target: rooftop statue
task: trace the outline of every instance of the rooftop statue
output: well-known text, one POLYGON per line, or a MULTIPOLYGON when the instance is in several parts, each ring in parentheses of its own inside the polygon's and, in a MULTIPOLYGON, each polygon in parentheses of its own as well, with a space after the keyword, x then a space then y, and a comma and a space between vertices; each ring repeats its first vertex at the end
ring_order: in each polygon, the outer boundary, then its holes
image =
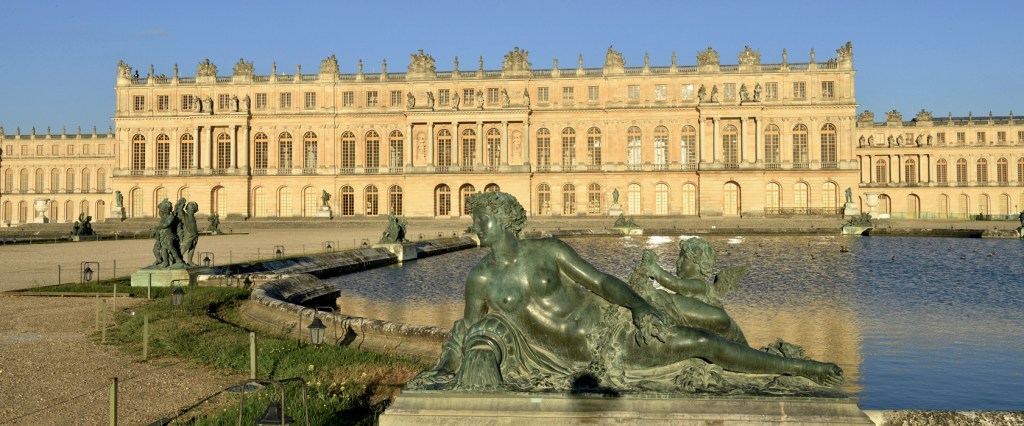
MULTIPOLYGON (((829 387, 842 382, 842 371, 837 365, 763 352, 736 341, 742 336, 737 327, 732 340, 707 329, 721 330, 727 315, 710 303, 696 304, 701 299, 674 301, 677 312, 669 313, 619 279, 596 269, 565 243, 554 238, 520 240, 518 236, 526 221, 525 210, 512 195, 499 192, 484 192, 469 197, 468 204, 473 216, 472 231, 478 234, 481 246, 492 249, 467 275, 464 318, 456 322, 435 367, 418 375, 408 386, 413 389, 464 390, 565 391, 582 379, 621 391, 644 391, 673 392, 705 389, 705 376, 741 373, 801 376, 829 387), (705 314, 722 321, 701 322, 705 314), (706 308, 707 312, 688 310, 695 306, 706 308)), ((682 285, 698 295, 703 285, 682 285)))
POLYGON ((238 62, 234 65, 233 74, 235 76, 250 76, 254 75, 254 67, 252 61, 246 62, 244 58, 240 58, 238 62))
POLYGON ((624 70, 625 64, 625 60, 621 52, 614 50, 612 46, 609 46, 606 53, 604 68, 609 70, 620 71, 624 70))
POLYGON ((709 45, 705 51, 698 51, 697 58, 698 66, 705 65, 718 65, 720 62, 720 58, 718 53, 709 45))
POLYGON ((204 61, 199 63, 197 67, 196 76, 199 77, 217 77, 217 68, 207 57, 204 61))
POLYGON ((513 50, 509 52, 504 56, 504 60, 502 66, 502 71, 529 71, 531 67, 531 63, 528 60, 528 51, 527 51, 516 46, 513 50))
POLYGON ((435 60, 431 55, 425 54, 423 50, 419 48, 418 52, 410 55, 410 64, 408 68, 408 73, 428 73, 432 74, 436 71, 435 60))
POLYGON ((407 241, 405 240, 407 222, 406 220, 397 218, 393 213, 389 213, 388 220, 388 225, 379 241, 380 244, 400 243, 407 241))
POLYGON ((748 46, 745 46, 743 51, 738 55, 738 63, 744 65, 760 65, 760 51, 755 51, 748 46))
POLYGON ((339 65, 335 55, 333 53, 332 55, 322 60, 319 70, 319 74, 333 74, 337 75, 339 72, 339 65))

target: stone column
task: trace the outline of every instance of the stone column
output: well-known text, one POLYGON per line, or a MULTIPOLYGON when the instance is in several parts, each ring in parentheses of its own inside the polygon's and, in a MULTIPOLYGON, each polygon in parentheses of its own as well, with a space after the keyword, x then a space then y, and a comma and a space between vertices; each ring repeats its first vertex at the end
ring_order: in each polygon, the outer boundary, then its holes
POLYGON ((238 139, 237 135, 239 126, 235 125, 231 125, 229 128, 229 132, 230 140, 229 145, 231 148, 231 155, 229 156, 229 160, 228 169, 238 169, 238 157, 239 153, 238 144, 238 139))
POLYGON ((432 122, 427 122, 428 138, 428 160, 427 164, 432 166, 436 164, 435 153, 435 146, 434 123, 432 122))
POLYGON ((215 142, 213 134, 214 130, 212 126, 207 126, 205 132, 204 132, 207 137, 207 143, 204 150, 203 154, 205 154, 201 160, 204 169, 213 169, 213 158, 214 148, 215 142))
POLYGON ((932 171, 933 166, 932 164, 933 162, 930 154, 924 154, 922 162, 922 167, 925 168, 924 181, 930 184, 933 179, 933 169, 932 171))
POLYGON ((170 163, 168 167, 170 171, 171 170, 180 169, 181 165, 181 144, 180 140, 181 136, 180 134, 174 133, 170 142, 170 151, 169 153, 170 163))
POLYGON ((507 121, 502 121, 502 129, 501 144, 502 160, 499 164, 507 166, 509 163, 509 140, 508 135, 509 127, 507 121))
POLYGON ((413 124, 409 123, 407 126, 407 131, 403 143, 403 155, 409 159, 405 161, 408 166, 413 166, 414 164, 413 160, 414 156, 413 147, 413 124))
POLYGON ((192 158, 194 164, 193 169, 201 169, 201 160, 202 154, 201 145, 202 126, 197 126, 195 130, 193 147, 192 158))
POLYGON ((709 153, 711 157, 711 162, 716 162, 718 157, 717 143, 719 143, 720 137, 719 127, 720 125, 720 117, 712 117, 713 123, 712 136, 709 146, 710 144, 711 149, 709 153))
POLYGON ((452 143, 452 165, 458 165, 461 167, 465 166, 462 161, 461 152, 462 154, 462 144, 457 121, 451 122, 453 138, 452 143))
POLYGON ((523 160, 523 164, 530 164, 530 132, 529 121, 527 118, 524 122, 524 130, 522 143, 523 145, 523 151, 522 156, 523 160))
POLYGON ((764 153, 762 149, 763 148, 762 131, 760 120, 756 117, 753 118, 754 124, 754 140, 752 145, 754 150, 752 151, 753 157, 753 162, 755 163, 763 161, 764 153))
POLYGON ((481 168, 485 163, 484 156, 486 139, 483 133, 483 124, 482 120, 477 122, 476 149, 477 153, 475 162, 476 160, 477 169, 481 168))

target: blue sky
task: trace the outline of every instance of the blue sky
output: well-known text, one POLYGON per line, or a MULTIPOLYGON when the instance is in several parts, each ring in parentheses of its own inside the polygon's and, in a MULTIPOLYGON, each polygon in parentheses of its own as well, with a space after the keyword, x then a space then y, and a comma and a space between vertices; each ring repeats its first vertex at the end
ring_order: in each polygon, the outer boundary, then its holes
POLYGON ((822 62, 848 40, 853 42, 857 97, 861 107, 879 113, 895 108, 907 117, 924 107, 938 116, 994 113, 1001 116, 1012 110, 1024 117, 1023 85, 1019 76, 1024 67, 1024 40, 1021 23, 1024 3, 949 1, 907 2, 841 1, 604 2, 534 1, 309 1, 305 2, 219 1, 127 2, 123 1, 9 1, 3 8, 4 23, 0 30, 0 88, 0 124, 11 134, 16 126, 55 129, 112 125, 116 64, 121 58, 144 74, 153 63, 158 73, 170 75, 176 62, 184 76, 194 75, 197 62, 209 57, 226 76, 240 57, 253 61, 258 74, 269 74, 272 61, 277 61, 279 73, 292 73, 298 64, 308 73, 316 72, 321 59, 336 53, 343 72, 355 72, 357 60, 363 58, 365 72, 379 70, 381 60, 387 58, 390 71, 405 71, 409 54, 421 48, 435 57, 439 69, 451 69, 453 56, 460 56, 460 69, 474 69, 481 54, 487 69, 499 68, 503 55, 517 45, 527 50, 535 68, 549 68, 556 57, 562 67, 573 67, 580 52, 587 67, 600 67, 609 44, 624 54, 628 65, 641 65, 644 53, 649 52, 652 65, 668 65, 673 51, 677 52, 679 64, 695 64, 695 53, 711 44, 729 64, 746 44, 761 51, 763 63, 778 62, 784 47, 791 62, 807 61, 811 47, 822 62))

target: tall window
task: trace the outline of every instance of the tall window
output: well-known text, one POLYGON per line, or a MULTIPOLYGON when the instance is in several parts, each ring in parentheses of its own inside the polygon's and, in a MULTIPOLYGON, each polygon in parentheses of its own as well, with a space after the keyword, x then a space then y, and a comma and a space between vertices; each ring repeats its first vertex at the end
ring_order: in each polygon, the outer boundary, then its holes
POLYGON ((1008 184, 1008 162, 1006 158, 1001 157, 997 161, 997 181, 999 185, 1004 186, 1008 184))
MULTIPOLYGON (((269 147, 268 137, 265 133, 259 132, 254 137, 254 169, 262 171, 264 173, 268 167, 269 147)), ((264 190, 264 196, 266 191, 264 190)))
POLYGON ((192 134, 183 134, 180 139, 180 170, 188 170, 193 169, 195 164, 194 159, 194 140, 192 134))
POLYGON ((956 176, 958 185, 965 185, 967 182, 967 161, 963 158, 959 158, 956 163, 956 176))
MULTIPOLYGON (((129 204, 131 207, 129 213, 130 217, 144 217, 144 203, 142 190, 139 188, 133 188, 129 193, 129 204)), ((66 217, 71 218, 70 210, 70 206, 66 206, 66 217)), ((72 203, 69 200, 68 203, 72 203)))
POLYGON ((654 101, 667 101, 667 85, 662 84, 658 84, 654 86, 654 101))
POLYGON ((395 130, 389 134, 389 165, 391 173, 399 173, 403 171, 404 157, 404 138, 402 132, 395 130))
POLYGON ((640 97, 640 92, 639 85, 628 85, 627 88, 627 100, 630 102, 638 102, 640 97))
POLYGON ((465 129, 462 133, 462 157, 461 161, 462 169, 468 171, 472 171, 476 162, 476 134, 474 130, 470 129, 465 129))
POLYGON ((803 182, 797 182, 794 186, 794 207, 797 209, 798 213, 805 214, 809 206, 809 188, 807 183, 803 182))
POLYGON ((599 101, 600 95, 599 86, 588 86, 588 101, 592 102, 596 102, 599 101))
POLYGON ((487 88, 487 96, 486 100, 488 105, 497 105, 499 102, 500 93, 498 88, 487 88))
POLYGON ((834 90, 834 81, 821 81, 821 97, 825 99, 829 99, 834 98, 835 93, 834 90))
POLYGON ((341 201, 340 199, 341 215, 344 216, 352 216, 355 214, 354 203, 354 188, 348 185, 344 185, 341 190, 341 201))
POLYGON ((303 168, 305 169, 304 173, 309 174, 316 173, 316 169, 318 166, 318 137, 316 133, 308 130, 303 137, 303 168))
POLYGON ((574 185, 570 183, 565 183, 562 188, 562 193, 563 207, 562 211, 564 215, 576 215, 576 190, 574 185))
POLYGON ((588 185, 588 201, 587 214, 600 214, 602 211, 602 201, 601 186, 595 182, 588 185))
POLYGON ((590 127, 587 132, 587 165, 592 166, 594 170, 598 169, 601 164, 601 130, 596 127, 590 127))
POLYGON ((220 111, 226 111, 230 109, 231 101, 230 95, 226 94, 219 94, 218 97, 218 105, 217 109, 220 111))
POLYGON ((170 157, 170 146, 169 137, 165 134, 159 134, 156 140, 156 170, 162 172, 166 173, 169 167, 170 157))
POLYGON ((692 183, 687 183, 683 185, 681 196, 681 206, 682 208, 681 213, 684 215, 697 215, 697 192, 696 185, 692 183))
MULTIPOLYGON (((266 109, 267 105, 267 93, 256 93, 255 100, 255 109, 260 110, 266 109)), ((264 191, 265 194, 265 188, 264 191)))
POLYGON ((293 166, 293 142, 291 134, 287 132, 283 132, 279 136, 278 169, 288 169, 286 173, 290 173, 290 170, 293 166))
POLYGON ((140 134, 133 135, 132 152, 132 175, 141 175, 146 168, 145 159, 145 137, 140 134))
POLYGON ((561 163, 563 171, 570 171, 575 169, 576 163, 576 153, 575 130, 570 127, 566 127, 561 131, 562 145, 561 153, 562 155, 562 159, 561 163))
POLYGON ((826 123, 821 130, 821 159, 823 168, 836 168, 837 156, 836 131, 835 126, 830 123, 826 123))
POLYGON ((280 93, 279 101, 279 109, 290 109, 292 101, 291 93, 280 93))
POLYGON ((641 152, 642 148, 642 134, 639 127, 634 126, 627 129, 627 156, 628 166, 630 170, 639 170, 641 166, 642 156, 641 152))
POLYGON ((181 95, 181 111, 192 111, 194 108, 194 103, 198 100, 192 95, 181 95))
POLYGON ((267 204, 267 193, 266 188, 261 186, 254 189, 253 192, 253 217, 266 217, 268 213, 267 204))
POLYGON ((550 214, 550 207, 551 209, 550 200, 551 195, 549 185, 545 183, 541 183, 538 187, 537 194, 538 198, 538 202, 537 206, 538 210, 538 214, 545 215, 550 214))
POLYGON ((291 194, 290 188, 286 187, 283 187, 278 190, 277 211, 277 217, 287 217, 292 216, 291 194))
MULTIPOLYGON (((467 107, 475 104, 475 89, 471 88, 464 88, 463 91, 463 95, 462 104, 467 106, 467 107)), ((540 90, 538 88, 538 93, 540 90)))
POLYGON ((722 146, 723 162, 726 167, 733 168, 738 167, 738 133, 737 128, 733 125, 729 124, 723 128, 722 137, 722 146))
POLYGON ((939 159, 936 163, 936 181, 941 184, 948 183, 947 164, 945 159, 939 159))
POLYGON ((315 190, 311 187, 305 187, 302 191, 302 216, 307 217, 311 217, 315 216, 318 210, 319 198, 315 190))
POLYGON ((354 91, 344 91, 342 94, 342 107, 350 107, 354 106, 354 91))
POLYGON ((776 182, 769 182, 766 186, 766 201, 765 203, 766 213, 771 214, 776 214, 780 213, 781 207, 781 186, 776 182))
POLYGON ((658 170, 663 170, 667 169, 668 163, 668 143, 669 133, 667 127, 663 126, 655 127, 653 145, 654 143, 654 167, 658 170))
POLYGON ((655 188, 655 214, 662 215, 668 214, 669 194, 669 190, 668 185, 662 183, 658 183, 655 188))
POLYGON ((379 214, 379 196, 378 192, 377 187, 373 185, 370 185, 365 188, 365 203, 366 207, 365 214, 369 216, 374 216, 379 214))
POLYGON ((476 194, 476 191, 474 186, 470 184, 464 184, 460 189, 460 196, 459 198, 461 215, 467 216, 471 214, 468 204, 469 197, 476 194))
MULTIPOLYGON (((1024 183, 1024 157, 1022 157, 1017 160, 1017 176, 1016 181, 1018 184, 1024 183)), ((1024 201, 1021 202, 1024 204, 1024 201)))
POLYGON ((765 129, 764 136, 764 160, 767 168, 780 168, 780 131, 778 127, 774 125, 770 125, 765 129))
POLYGON ((449 130, 445 129, 441 129, 437 134, 436 149, 436 154, 437 158, 436 167, 439 172, 447 172, 452 163, 451 158, 451 152, 452 136, 449 130))
POLYGON ((797 124, 793 130, 793 158, 794 168, 806 168, 808 164, 808 131, 806 126, 802 124, 797 124))
POLYGON ((682 128, 681 135, 681 146, 682 152, 681 159, 686 167, 696 167, 697 162, 696 132, 694 126, 687 125, 682 128))
POLYGON ((568 86, 561 88, 563 89, 563 93, 562 98, 563 102, 570 103, 574 101, 574 87, 568 86))
POLYGON ((501 138, 500 131, 496 128, 491 128, 486 133, 487 165, 492 170, 496 170, 501 162, 501 138))
POLYGON ((316 92, 306 92, 304 95, 304 109, 316 109, 316 92))
MULTIPOLYGON (((44 191, 45 178, 44 173, 42 169, 36 169, 35 174, 35 184, 34 191, 37 193, 43 193, 44 191)), ((87 192, 87 187, 83 186, 82 188, 82 192, 87 192)))
POLYGON ((366 91, 366 107, 378 107, 378 95, 377 91, 366 91))
POLYGON ((834 209, 838 208, 838 187, 836 183, 830 181, 824 183, 822 187, 822 207, 829 209, 834 209))
POLYGON ((158 111, 167 111, 169 108, 169 95, 157 95, 157 101, 158 106, 157 107, 158 111))
POLYGON ((355 134, 349 131, 345 131, 341 137, 341 167, 343 173, 352 173, 355 166, 355 134))
POLYGON ((537 167, 539 171, 546 171, 550 169, 550 132, 547 128, 542 128, 537 131, 536 141, 537 145, 537 167))
MULTIPOLYGON (((58 192, 59 188, 60 171, 55 168, 50 171, 50 192, 54 193, 58 192)), ((4 192, 11 192, 13 183, 13 173, 8 169, 5 173, 5 185, 4 192)))
POLYGON ((806 98, 806 82, 793 82, 793 98, 798 100, 802 100, 806 98))
POLYGON ((451 191, 449 186, 445 184, 441 184, 436 187, 435 192, 435 216, 449 216, 451 212, 451 191))
POLYGON ((133 110, 136 111, 144 111, 145 107, 145 96, 140 95, 136 95, 133 99, 133 110))
POLYGON ((741 205, 740 203, 741 197, 740 187, 734 182, 727 182, 724 187, 723 210, 723 214, 726 216, 740 216, 741 205))
POLYGON ((636 183, 628 184, 627 191, 627 210, 629 215, 640 215, 642 211, 641 208, 641 189, 640 185, 636 183))
POLYGON ((988 181, 988 164, 986 159, 983 158, 976 161, 976 181, 980 184, 986 184, 988 181))
POLYGON ((105 169, 101 168, 96 171, 97 192, 102 193, 106 192, 106 173, 105 169))
POLYGON ((366 133, 365 137, 364 164, 366 173, 377 173, 380 166, 380 154, 379 152, 380 138, 377 132, 373 130, 371 130, 366 133))
POLYGON ((212 193, 214 212, 222 216, 227 215, 228 210, 227 209, 228 202, 227 191, 222 187, 216 187, 212 193))
POLYGON ((875 182, 877 183, 884 184, 888 182, 889 173, 887 160, 883 159, 878 159, 875 163, 875 182))
POLYGON ((217 158, 216 169, 223 170, 231 167, 231 137, 226 133, 220 133, 217 137, 217 158))
MULTIPOLYGON (((14 172, 9 168, 4 171, 4 180, 3 184, 4 192, 9 193, 14 192, 14 172)), ((57 174, 59 180, 59 172, 55 168, 54 171, 57 174)), ((55 189, 58 186, 54 184, 50 186, 55 189)))
MULTIPOLYGON (((81 179, 81 191, 85 193, 90 192, 91 188, 91 175, 89 169, 83 169, 81 179)), ((37 171, 37 178, 39 182, 39 187, 37 192, 42 192, 43 173, 41 169, 37 171)))
POLYGON ((915 185, 917 182, 917 167, 915 159, 909 158, 904 163, 904 182, 910 185, 915 185))
POLYGON ((403 195, 402 188, 397 185, 391 185, 388 190, 388 212, 397 216, 403 214, 403 195))

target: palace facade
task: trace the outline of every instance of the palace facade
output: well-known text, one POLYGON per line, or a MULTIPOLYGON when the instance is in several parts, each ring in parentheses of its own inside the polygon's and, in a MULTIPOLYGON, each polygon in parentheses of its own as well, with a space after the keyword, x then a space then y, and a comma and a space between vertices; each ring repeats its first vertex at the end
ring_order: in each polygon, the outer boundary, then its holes
POLYGON ((341 74, 335 56, 323 60, 317 73, 279 73, 275 63, 269 75, 255 75, 253 63, 240 60, 226 76, 209 60, 199 63, 194 77, 157 74, 152 66, 144 77, 123 62, 118 67, 113 135, 2 135, 2 222, 31 222, 35 198, 50 198, 49 218, 67 222, 86 212, 103 219, 114 205, 114 191, 122 192, 127 217, 153 217, 162 198, 198 200, 203 212, 238 218, 318 216, 325 191, 332 216, 385 215, 454 217, 466 215, 465 197, 479 191, 500 190, 514 194, 533 216, 608 215, 616 200, 627 215, 759 216, 843 213, 845 188, 852 188, 857 206, 866 212, 865 194, 878 193, 876 212, 897 216, 931 218, 973 218, 977 215, 1009 215, 1024 204, 1024 127, 1010 117, 932 119, 925 111, 907 123, 894 111, 880 124, 869 111, 857 116, 852 47, 848 42, 823 62, 789 63, 784 50, 780 63, 762 63, 760 53, 748 47, 739 53, 736 64, 723 64, 712 48, 697 52, 695 65, 677 65, 674 54, 669 66, 627 66, 621 54, 609 47, 602 68, 566 67, 535 68, 518 47, 506 54, 500 70, 484 70, 482 57, 474 70, 461 71, 456 57, 451 71, 438 71, 433 57, 421 51, 411 55, 407 71, 368 73, 341 74))

